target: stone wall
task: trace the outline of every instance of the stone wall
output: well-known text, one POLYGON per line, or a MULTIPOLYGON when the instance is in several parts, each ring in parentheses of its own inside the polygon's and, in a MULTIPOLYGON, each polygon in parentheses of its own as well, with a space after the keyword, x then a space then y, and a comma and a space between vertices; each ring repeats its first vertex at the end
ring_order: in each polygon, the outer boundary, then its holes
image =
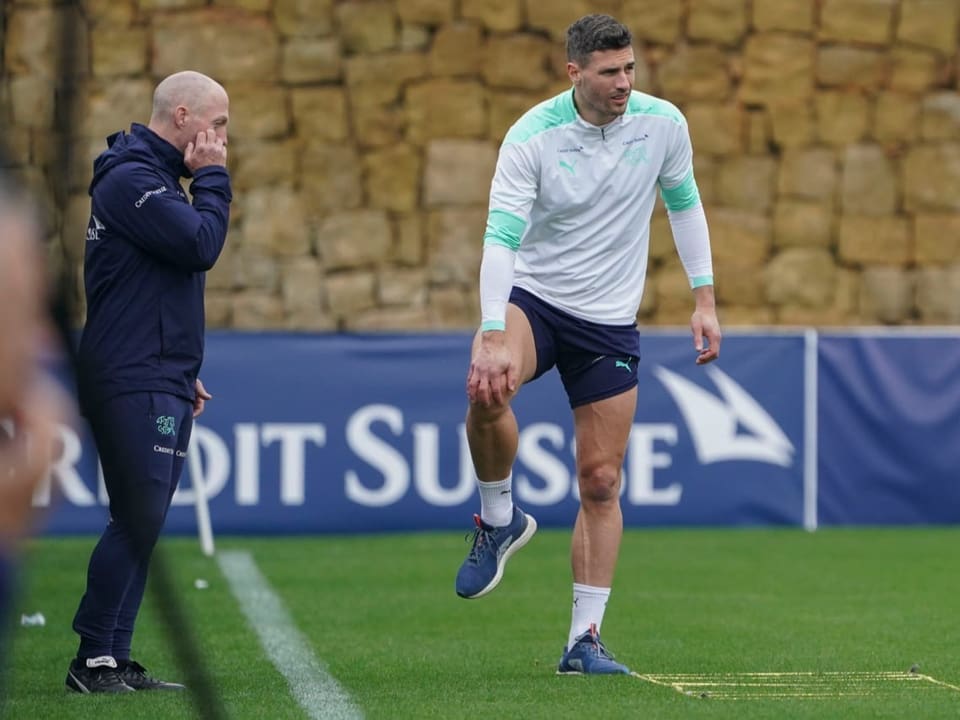
MULTIPOLYGON (((638 59, 637 88, 675 101, 688 117, 694 144, 696 171, 711 228, 721 320, 726 324, 939 324, 960 322, 960 0, 173 0, 78 0, 5 0, 0 125, 24 178, 48 198, 57 179, 66 178, 70 196, 61 214, 51 199, 51 255, 79 271, 88 205, 89 166, 108 133, 148 119, 153 85, 170 72, 195 68, 223 82, 231 97, 229 162, 236 192, 228 246, 208 281, 208 316, 211 327, 329 330, 469 328, 479 321, 476 281, 488 190, 500 138, 524 109, 568 86, 562 40, 568 23, 586 12, 610 12, 632 27, 638 59), (71 168, 56 166, 54 129, 63 87, 57 68, 58 20, 75 24, 78 36, 71 168)), ((640 317, 646 324, 686 324, 692 303, 661 208, 654 215, 650 275, 640 317)))

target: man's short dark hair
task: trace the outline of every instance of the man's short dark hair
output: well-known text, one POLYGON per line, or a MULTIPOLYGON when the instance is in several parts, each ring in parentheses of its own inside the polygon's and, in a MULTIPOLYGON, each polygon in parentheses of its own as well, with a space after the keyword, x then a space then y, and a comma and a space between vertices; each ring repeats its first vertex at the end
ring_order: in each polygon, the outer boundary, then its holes
POLYGON ((566 47, 568 60, 582 66, 587 64, 591 53, 600 50, 619 50, 630 46, 632 42, 632 34, 628 28, 609 15, 599 14, 591 14, 583 17, 571 24, 567 31, 566 47))

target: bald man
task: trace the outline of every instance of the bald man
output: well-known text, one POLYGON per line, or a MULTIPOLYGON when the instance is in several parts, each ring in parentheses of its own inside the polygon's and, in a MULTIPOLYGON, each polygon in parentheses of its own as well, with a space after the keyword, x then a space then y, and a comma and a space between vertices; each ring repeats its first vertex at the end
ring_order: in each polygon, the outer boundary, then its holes
POLYGON ((183 690, 183 685, 153 678, 131 655, 132 637, 146 582, 149 561, 180 477, 194 420, 210 397, 198 377, 204 351, 204 287, 206 271, 213 267, 225 244, 232 195, 226 165, 227 154, 228 96, 223 87, 205 75, 187 70, 167 77, 155 89, 149 125, 132 124, 129 133, 119 132, 107 138, 108 149, 96 159, 90 188, 91 214, 86 233, 84 271, 87 317, 78 352, 80 402, 95 439, 110 503, 110 519, 90 558, 86 588, 72 624, 81 641, 66 678, 67 688, 80 693, 124 693, 140 690, 183 690), (191 177, 190 202, 179 181, 191 177))

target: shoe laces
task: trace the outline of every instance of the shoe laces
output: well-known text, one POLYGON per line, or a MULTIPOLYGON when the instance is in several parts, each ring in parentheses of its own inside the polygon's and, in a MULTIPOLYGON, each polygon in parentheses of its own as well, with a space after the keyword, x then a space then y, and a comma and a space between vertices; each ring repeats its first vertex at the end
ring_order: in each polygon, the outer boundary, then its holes
POLYGON ((470 531, 466 534, 465 539, 472 541, 472 546, 468 556, 468 561, 473 564, 479 564, 483 555, 487 552, 488 546, 492 550, 496 544, 491 532, 485 528, 479 515, 474 514, 474 519, 476 527, 472 532, 472 540, 470 531))
POLYGON ((596 630, 595 624, 591 624, 589 631, 589 640, 596 650, 598 657, 611 660, 615 660, 615 656, 608 650, 600 639, 599 634, 596 630))

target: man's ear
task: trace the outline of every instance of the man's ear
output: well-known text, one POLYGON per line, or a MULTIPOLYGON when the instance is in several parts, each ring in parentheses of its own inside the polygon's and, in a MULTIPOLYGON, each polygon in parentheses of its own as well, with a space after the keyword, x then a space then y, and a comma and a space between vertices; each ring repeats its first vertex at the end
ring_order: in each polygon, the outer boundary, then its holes
POLYGON ((568 62, 566 67, 568 76, 571 81, 574 85, 578 84, 581 74, 579 66, 575 63, 571 62, 568 62))

